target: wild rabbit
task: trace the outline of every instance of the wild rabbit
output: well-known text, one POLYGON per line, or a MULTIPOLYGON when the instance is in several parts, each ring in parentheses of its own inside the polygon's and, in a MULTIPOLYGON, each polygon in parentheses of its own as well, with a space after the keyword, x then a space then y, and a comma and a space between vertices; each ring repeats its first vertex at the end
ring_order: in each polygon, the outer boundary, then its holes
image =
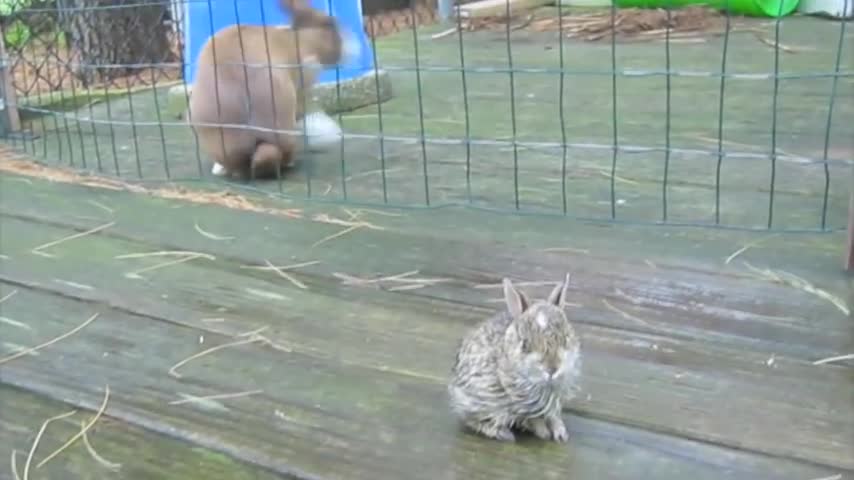
MULTIPOLYGON (((203 46, 198 59, 198 73, 190 95, 189 114, 201 148, 213 161, 213 174, 218 175, 235 175, 243 179, 275 177, 290 165, 296 148, 295 134, 289 134, 240 128, 246 126, 280 130, 296 130, 297 121, 303 117, 303 101, 309 94, 317 76, 324 67, 353 61, 359 54, 360 46, 354 35, 326 13, 312 8, 306 0, 280 0, 281 7, 292 15, 291 26, 231 25, 216 32, 203 46), (230 124, 235 126, 219 127, 210 124, 230 124), (303 67, 281 68, 286 65, 303 67)), ((310 116, 305 120, 310 130, 336 130, 338 125, 319 124, 317 120, 327 120, 310 116)))
POLYGON ((526 430, 541 438, 564 442, 568 440, 568 433, 561 415, 563 405, 574 396, 580 367, 580 341, 564 312, 570 277, 567 273, 563 283, 555 288, 545 301, 530 302, 524 294, 516 290, 509 279, 503 279, 503 292, 507 310, 491 317, 465 336, 460 344, 448 389, 452 411, 471 429, 487 437, 503 441, 515 441, 514 429, 526 430))

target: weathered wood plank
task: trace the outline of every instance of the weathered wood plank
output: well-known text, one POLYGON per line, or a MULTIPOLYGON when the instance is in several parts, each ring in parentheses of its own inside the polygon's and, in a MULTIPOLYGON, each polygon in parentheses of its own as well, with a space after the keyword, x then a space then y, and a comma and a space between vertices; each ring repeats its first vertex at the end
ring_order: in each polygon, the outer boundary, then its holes
MULTIPOLYGON (((128 264, 114 256, 160 249, 156 246, 124 241, 98 234, 52 248, 53 258, 27 253, 32 246, 69 235, 70 231, 5 217, 2 250, 11 258, 4 263, 3 278, 24 287, 28 285, 161 318, 196 331, 192 339, 218 331, 229 336, 269 324, 268 336, 309 357, 396 375, 440 389, 456 344, 465 329, 487 312, 463 307, 451 302, 389 292, 343 287, 335 280, 313 276, 308 290, 297 288, 270 274, 249 274, 227 259, 202 260, 171 266, 140 280, 127 279, 124 273, 161 261, 149 259, 128 264), (228 322, 207 324, 205 317, 226 317, 228 322), (79 268, 84 258, 88 268, 79 268)), ((580 325, 586 351, 584 388, 587 395, 572 407, 582 414, 707 441, 848 468, 852 465, 847 455, 854 437, 854 425, 845 412, 850 411, 851 378, 843 368, 828 366, 818 367, 798 359, 652 335, 626 332, 590 324, 580 325), (795 436, 786 434, 794 428, 801 434, 795 436)))
MULTIPOLYGON (((4 458, 2 465, 6 467, 13 448, 18 452, 16 461, 19 475, 23 475, 27 455, 42 422, 53 416, 77 409, 78 413, 71 417, 51 423, 41 439, 30 470, 31 478, 80 479, 154 479, 177 478, 185 479, 270 480, 278 477, 260 467, 237 461, 220 453, 150 432, 112 417, 108 410, 87 433, 89 443, 101 458, 118 466, 105 466, 94 459, 81 439, 39 468, 35 468, 38 463, 79 431, 81 422, 88 422, 95 412, 6 386, 0 385, 0 396, 3 400, 0 410, 0 444, 4 458)), ((0 478, 12 479, 10 467, 0 470, 0 478)))
MULTIPOLYGON (((198 346, 199 330, 23 288, 4 308, 5 313, 33 330, 13 329, 9 338, 16 343, 26 343, 63 333, 96 310, 103 314, 82 331, 41 351, 38 356, 27 356, 0 366, 4 383, 93 409, 101 401, 104 385, 110 385, 109 417, 173 436, 299 478, 377 479, 382 478, 444 479, 545 478, 591 478, 636 479, 639 471, 653 478, 707 478, 810 479, 846 471, 707 445, 574 416, 567 418, 573 441, 566 445, 526 441, 507 446, 462 433, 446 411, 443 385, 420 378, 336 361, 336 352, 282 352, 256 344, 226 348, 186 365, 179 380, 165 373, 176 360, 231 338, 206 333, 204 346, 198 346), (259 389, 264 392, 204 407, 197 404, 169 405, 183 393, 197 396, 259 389)), ((273 339, 289 343, 275 332, 266 332, 273 339)))
MULTIPOLYGON (((399 220, 375 215, 370 220, 390 228, 380 231, 365 229, 313 248, 313 243, 344 228, 308 220, 296 220, 189 204, 174 204, 161 199, 110 191, 91 191, 70 184, 38 189, 39 181, 35 184, 5 182, 6 197, 3 208, 27 216, 86 229, 105 221, 120 221, 109 233, 170 247, 201 251, 260 264, 265 258, 280 264, 292 263, 290 259, 323 261, 303 270, 303 278, 330 277, 337 272, 360 276, 391 275, 418 269, 423 276, 445 278, 449 281, 405 293, 483 307, 493 308, 497 290, 472 288, 479 283, 498 283, 504 274, 521 280, 550 281, 569 269, 575 276, 572 288, 578 321, 679 338, 719 342, 762 351, 769 355, 784 353, 806 359, 842 354, 853 344, 849 318, 824 299, 795 288, 755 278, 755 274, 742 264, 721 268, 698 262, 684 263, 702 257, 709 244, 695 237, 683 238, 677 230, 628 230, 628 244, 611 243, 623 230, 589 227, 600 233, 602 248, 585 253, 544 252, 529 248, 519 249, 504 235, 493 244, 480 237, 476 242, 447 237, 430 211, 399 220), (646 264, 641 244, 668 245, 673 264, 646 264), (215 241, 198 234, 193 225, 234 237, 234 241, 215 241), (112 216, 88 203, 95 192, 116 209, 112 216)), ((785 249, 767 251, 768 264, 749 257, 757 267, 781 268, 800 274, 848 303, 854 305, 854 285, 838 272, 838 244, 829 243, 826 262, 805 254, 819 247, 797 236, 780 240, 785 249), (826 271, 792 269, 789 261, 825 265, 826 271), (788 260, 784 266, 775 265, 782 258, 788 260)), ((527 231, 533 227, 516 217, 514 226, 494 229, 484 220, 474 226, 486 232, 527 231)), ((551 235, 555 238, 573 238, 577 229, 568 223, 551 235)), ((329 215, 346 218, 344 213, 334 208, 329 215)))

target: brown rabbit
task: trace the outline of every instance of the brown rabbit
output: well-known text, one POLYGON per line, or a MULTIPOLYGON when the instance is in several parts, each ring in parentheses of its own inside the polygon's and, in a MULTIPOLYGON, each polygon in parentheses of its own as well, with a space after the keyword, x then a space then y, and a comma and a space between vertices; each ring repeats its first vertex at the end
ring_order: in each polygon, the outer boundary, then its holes
POLYGON ((292 22, 290 27, 276 26, 232 25, 219 31, 206 42, 199 55, 197 76, 190 96, 189 117, 198 136, 201 148, 224 172, 243 179, 277 177, 281 171, 291 163, 296 145, 294 135, 231 127, 203 126, 196 123, 245 125, 280 130, 294 130, 298 119, 303 117, 303 98, 308 94, 321 67, 333 65, 358 55, 359 44, 353 36, 338 26, 334 18, 307 5, 304 0, 281 0, 281 7, 291 13, 292 22))
POLYGON ((553 290, 546 301, 530 302, 525 295, 516 290, 509 279, 503 279, 504 298, 507 310, 499 313, 484 322, 463 338, 457 354, 451 381, 448 388, 452 410, 471 429, 490 438, 506 441, 515 441, 514 428, 530 431, 540 438, 563 442, 568 440, 568 433, 561 415, 563 405, 573 397, 580 366, 580 341, 564 312, 569 278, 567 274, 563 283, 553 290))

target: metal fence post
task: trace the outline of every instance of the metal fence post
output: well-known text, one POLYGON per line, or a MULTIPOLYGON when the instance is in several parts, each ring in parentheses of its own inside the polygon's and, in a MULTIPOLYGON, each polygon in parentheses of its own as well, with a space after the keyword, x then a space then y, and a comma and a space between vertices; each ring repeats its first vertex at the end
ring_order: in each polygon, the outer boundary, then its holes
POLYGON ((0 137, 8 137, 11 133, 20 131, 20 122, 17 107, 17 101, 12 79, 11 72, 9 68, 10 63, 6 53, 4 37, 4 31, 0 28, 0 137))

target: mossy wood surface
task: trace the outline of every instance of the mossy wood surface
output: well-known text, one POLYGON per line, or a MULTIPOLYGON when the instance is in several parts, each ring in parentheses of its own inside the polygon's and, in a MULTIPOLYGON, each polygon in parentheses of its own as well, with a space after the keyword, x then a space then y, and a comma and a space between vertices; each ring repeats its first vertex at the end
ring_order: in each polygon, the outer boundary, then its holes
MULTIPOLYGON (((253 198, 255 202, 303 210, 301 220, 61 183, 4 173, 0 180, 0 298, 18 290, 1 305, 0 358, 66 333, 97 312, 101 315, 82 330, 39 351, 0 365, 2 397, 0 447, 27 452, 42 420, 75 407, 84 409, 70 420, 89 419, 110 386, 110 400, 90 439, 100 454, 124 469, 108 472, 79 443, 30 475, 34 478, 178 478, 197 478, 418 479, 571 478, 809 479, 854 474, 851 363, 812 364, 816 360, 852 351, 852 319, 825 297, 760 277, 748 267, 795 273, 846 306, 854 304, 852 282, 839 267, 845 233, 776 236, 696 229, 605 226, 459 210, 403 212, 362 210, 360 218, 374 225, 316 244, 346 227, 326 222, 349 217, 341 207, 253 198), (573 274, 569 312, 583 339, 582 395, 566 409, 571 442, 560 445, 524 438, 516 445, 497 444, 462 432, 446 408, 445 383, 459 337, 479 320, 501 306, 497 286, 504 274, 522 282, 555 282, 567 271, 573 274), (170 375, 170 367, 205 349, 247 338, 238 335, 265 327, 259 334, 278 347, 259 341, 225 348, 186 363, 170 375), (179 257, 116 258, 159 251, 194 251, 208 256, 147 271, 141 270, 179 257), (243 266, 315 261, 319 263, 287 271, 307 288, 303 289, 274 273, 243 266), (395 275, 419 269, 405 281, 347 285, 340 274, 363 278, 395 275), (114 221, 101 231, 32 252, 35 247, 114 221), (173 404, 177 399, 258 391, 241 397, 173 404), (392 291, 408 279, 442 279, 418 289, 392 291), (725 259, 745 246, 749 247, 726 264, 725 259)), ((68 419, 51 424, 42 439, 36 462, 71 435, 76 424, 68 419)), ((523 286, 532 295, 544 295, 551 285, 523 286)))

